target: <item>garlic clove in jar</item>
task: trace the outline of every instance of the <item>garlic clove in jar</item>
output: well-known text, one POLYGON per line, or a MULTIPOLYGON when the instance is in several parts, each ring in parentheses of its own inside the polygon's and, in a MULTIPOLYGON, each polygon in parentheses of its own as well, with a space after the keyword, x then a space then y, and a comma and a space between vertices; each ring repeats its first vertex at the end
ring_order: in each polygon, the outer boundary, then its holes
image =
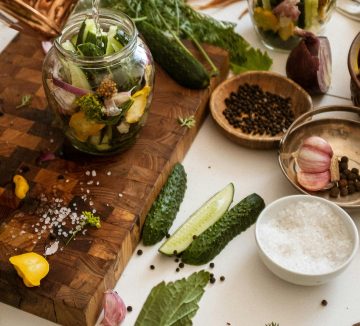
POLYGON ((297 180, 300 185, 305 189, 309 191, 318 191, 323 189, 330 183, 331 179, 329 170, 326 171, 317 173, 310 173, 302 171, 297 172, 297 180))

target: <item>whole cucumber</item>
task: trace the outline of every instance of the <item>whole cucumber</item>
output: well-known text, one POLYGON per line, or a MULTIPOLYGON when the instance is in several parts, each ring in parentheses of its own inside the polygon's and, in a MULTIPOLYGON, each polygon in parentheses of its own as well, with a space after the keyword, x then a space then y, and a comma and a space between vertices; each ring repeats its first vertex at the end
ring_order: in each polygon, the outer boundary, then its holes
POLYGON ((258 216, 265 206, 264 200, 258 195, 254 193, 241 200, 238 204, 228 211, 215 223, 194 240, 193 240, 191 244, 183 253, 181 258, 184 263, 195 265, 201 265, 207 263, 220 253, 232 239, 256 222, 258 216))
POLYGON ((170 39, 159 29, 144 21, 141 21, 136 24, 140 32, 143 36, 156 62, 158 62, 163 69, 176 81, 181 85, 190 88, 198 89, 205 88, 210 84, 210 78, 208 73, 203 65, 175 41, 170 39))
POLYGON ((174 167, 169 177, 149 211, 145 221, 142 233, 142 237, 144 245, 151 245, 155 244, 165 237, 169 230, 176 216, 185 194, 187 178, 184 168, 179 162, 174 167))

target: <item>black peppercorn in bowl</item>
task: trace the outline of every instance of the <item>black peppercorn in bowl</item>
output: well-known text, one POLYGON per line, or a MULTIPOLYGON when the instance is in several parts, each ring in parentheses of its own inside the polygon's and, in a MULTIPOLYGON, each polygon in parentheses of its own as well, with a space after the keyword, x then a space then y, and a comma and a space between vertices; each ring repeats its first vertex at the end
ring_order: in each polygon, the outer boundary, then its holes
POLYGON ((214 91, 211 96, 210 103, 210 108, 212 116, 223 134, 231 140, 243 146, 254 149, 270 149, 277 148, 281 138, 293 121, 299 116, 312 109, 312 101, 310 95, 296 83, 281 75, 273 72, 255 71, 250 71, 236 76, 221 83, 214 91))
MULTIPOLYGON (((302 193, 327 199, 344 208, 360 208, 360 154, 359 150, 360 138, 360 108, 353 106, 327 106, 317 108, 298 117, 289 128, 280 141, 278 160, 283 173, 293 186, 302 193), (302 172, 299 166, 299 149, 313 136, 320 137, 330 145, 332 151, 331 164, 329 168, 329 180, 327 185, 316 191, 312 191, 305 189, 299 178, 302 172)), ((318 173, 306 174, 311 177, 311 182, 316 182, 320 179, 318 173)))

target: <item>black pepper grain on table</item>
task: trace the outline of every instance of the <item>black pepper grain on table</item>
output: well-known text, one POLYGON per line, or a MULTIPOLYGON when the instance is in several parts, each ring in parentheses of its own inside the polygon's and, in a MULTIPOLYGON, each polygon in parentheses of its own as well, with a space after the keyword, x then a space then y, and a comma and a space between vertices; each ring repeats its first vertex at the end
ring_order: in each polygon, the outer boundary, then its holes
POLYGON ((295 116, 291 108, 291 99, 282 97, 278 95, 269 92, 265 92, 257 85, 250 85, 247 83, 238 87, 237 92, 231 92, 229 97, 225 99, 226 108, 223 112, 224 116, 233 127, 239 129, 246 134, 261 135, 267 135, 274 136, 285 131, 294 120, 295 116))

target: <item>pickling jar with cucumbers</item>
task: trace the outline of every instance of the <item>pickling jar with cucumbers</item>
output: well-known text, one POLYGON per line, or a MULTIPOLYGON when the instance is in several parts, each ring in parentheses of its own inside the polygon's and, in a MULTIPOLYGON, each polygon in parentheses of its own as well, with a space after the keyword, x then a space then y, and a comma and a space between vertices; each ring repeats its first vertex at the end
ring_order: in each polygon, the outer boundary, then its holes
POLYGON ((317 35, 322 32, 326 24, 329 20, 337 0, 248 0, 249 11, 254 27, 262 42, 267 48, 271 49, 288 51, 296 46, 300 39, 297 35, 301 34, 300 30, 304 30, 312 32, 317 35))
POLYGON ((91 16, 81 12, 72 16, 44 60, 43 69, 43 84, 50 108, 54 114, 54 124, 61 127, 66 137, 76 149, 89 154, 98 155, 107 155, 125 151, 135 143, 139 131, 145 124, 152 98, 154 77, 154 63, 150 52, 148 48, 138 35, 134 22, 126 15, 117 11, 103 10, 99 16, 99 25, 91 16))

